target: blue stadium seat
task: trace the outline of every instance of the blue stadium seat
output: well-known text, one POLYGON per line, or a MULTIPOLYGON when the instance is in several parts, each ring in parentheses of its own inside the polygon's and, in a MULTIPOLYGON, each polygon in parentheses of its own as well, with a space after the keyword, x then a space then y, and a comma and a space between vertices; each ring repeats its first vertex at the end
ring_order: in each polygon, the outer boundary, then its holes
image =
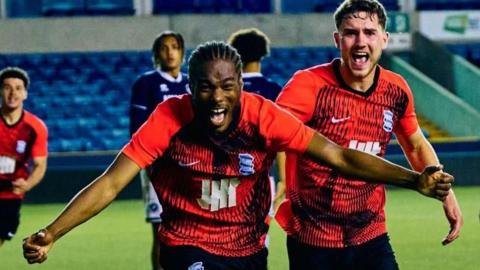
MULTIPOLYGON (((30 91, 31 99, 26 100, 25 107, 42 118, 49 128, 49 151, 84 151, 120 149, 128 140, 129 136, 128 131, 129 123, 128 110, 131 84, 142 71, 151 69, 150 51, 128 51, 123 52, 48 53, 0 55, 0 61, 8 65, 17 64, 26 65, 32 78, 32 86, 30 91)), ((263 66, 265 75, 283 86, 296 70, 330 61, 332 56, 339 53, 334 47, 315 47, 313 48, 272 48, 271 55, 265 59, 263 66)), ((187 50, 187 57, 191 51, 187 50)))
POLYGON ((40 17, 42 14, 42 1, 22 0, 6 0, 5 5, 7 13, 7 17, 15 18, 34 17, 40 17))
POLYGON ((244 1, 239 1, 241 2, 240 11, 244 13, 270 13, 273 11, 272 2, 274 1, 266 0, 242 0, 244 1))
POLYGON ((476 0, 458 0, 454 1, 446 0, 416 0, 416 9, 419 10, 475 10, 480 9, 480 1, 476 0))
POLYGON ((466 45, 462 44, 450 44, 446 45, 446 47, 449 51, 462 57, 467 58, 468 56, 468 48, 466 45))
POLYGON ((194 13, 195 11, 195 4, 196 0, 178 0, 174 1, 170 0, 153 0, 153 13, 156 14, 161 14, 190 13, 194 13))
POLYGON ((48 16, 66 16, 81 15, 85 14, 85 0, 42 0, 42 11, 43 15, 48 16))
POLYGON ((93 15, 132 15, 135 11, 133 7, 133 0, 86 0, 86 13, 93 15))

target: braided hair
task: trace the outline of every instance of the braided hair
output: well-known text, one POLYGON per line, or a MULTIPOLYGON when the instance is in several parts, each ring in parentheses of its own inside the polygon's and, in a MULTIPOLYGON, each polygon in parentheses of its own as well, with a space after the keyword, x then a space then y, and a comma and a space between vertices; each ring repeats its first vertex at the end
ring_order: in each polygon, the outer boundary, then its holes
POLYGON ((210 41, 199 45, 191 54, 188 61, 188 72, 190 85, 193 90, 193 82, 198 80, 199 73, 202 68, 204 63, 219 59, 230 61, 235 65, 235 69, 240 77, 242 69, 242 64, 240 56, 236 50, 236 49, 229 45, 224 42, 218 41, 210 41))

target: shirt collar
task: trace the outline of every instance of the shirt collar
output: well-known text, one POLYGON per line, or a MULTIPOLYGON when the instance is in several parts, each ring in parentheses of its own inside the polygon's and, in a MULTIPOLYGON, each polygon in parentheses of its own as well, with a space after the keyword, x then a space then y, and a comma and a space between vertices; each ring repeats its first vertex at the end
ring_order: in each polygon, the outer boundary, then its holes
POLYGON ((175 82, 177 83, 182 81, 182 74, 180 71, 179 74, 176 79, 174 77, 158 68, 157 71, 163 78, 170 82, 175 82))
POLYGON ((246 78, 259 77, 263 77, 262 73, 258 72, 245 72, 247 73, 242 73, 242 78, 246 78))

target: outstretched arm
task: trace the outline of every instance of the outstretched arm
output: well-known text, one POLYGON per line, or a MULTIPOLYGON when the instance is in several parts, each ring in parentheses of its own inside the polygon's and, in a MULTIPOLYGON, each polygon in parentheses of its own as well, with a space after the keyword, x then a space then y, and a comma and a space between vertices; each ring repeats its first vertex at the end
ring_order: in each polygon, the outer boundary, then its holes
POLYGON ((139 166, 123 154, 120 154, 105 172, 77 194, 57 218, 45 228, 34 234, 24 239, 23 248, 24 256, 29 263, 41 263, 47 259, 47 254, 54 242, 75 227, 93 217, 112 202, 117 195, 135 176, 140 170, 139 166))
MULTIPOLYGON (((397 134, 397 138, 412 168, 417 171, 421 171, 428 166, 439 164, 438 158, 432 146, 424 136, 419 128, 415 133, 409 136, 404 136, 401 134, 397 134)), ((458 203, 453 190, 451 190, 443 203, 443 208, 447 219, 450 225, 450 230, 447 236, 443 239, 442 244, 447 245, 459 237, 460 231, 463 224, 463 217, 458 203)))
POLYGON ((321 163, 325 164, 345 175, 361 179, 368 182, 373 182, 390 184, 416 190, 422 194, 429 197, 433 197, 443 201, 448 194, 454 177, 441 171, 441 166, 437 166, 427 167, 422 174, 410 170, 387 161, 379 157, 356 150, 343 148, 334 143, 319 133, 315 133, 307 148, 306 153, 321 163))

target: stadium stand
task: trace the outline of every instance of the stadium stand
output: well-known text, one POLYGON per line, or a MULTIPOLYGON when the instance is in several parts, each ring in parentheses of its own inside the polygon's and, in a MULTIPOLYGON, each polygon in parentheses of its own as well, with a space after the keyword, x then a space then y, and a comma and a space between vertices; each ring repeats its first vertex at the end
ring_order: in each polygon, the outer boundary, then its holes
POLYGON ((85 14, 85 0, 42 0, 42 14, 45 16, 68 16, 81 15, 85 14))
MULTIPOLYGON (((89 52, 16 54, 0 55, 0 65, 5 66, 18 66, 27 70, 31 76, 32 82, 31 90, 29 94, 32 98, 28 99, 25 104, 26 108, 45 120, 50 132, 49 141, 49 150, 53 152, 114 150, 118 150, 129 140, 128 127, 128 110, 131 85, 137 75, 147 70, 151 64, 150 53, 146 51, 122 51, 120 52, 89 52)), ((292 75, 297 70, 328 61, 339 55, 334 47, 272 48, 271 57, 264 60, 264 73, 282 86, 292 75)))
MULTIPOLYGON (((285 13, 300 13, 323 12, 334 12, 338 6, 343 0, 282 0, 282 11, 285 13)), ((382 0, 381 2, 387 10, 392 11, 397 11, 400 9, 399 5, 398 0, 382 0)))
POLYGON ((463 43, 461 44, 447 44, 445 45, 447 49, 451 51, 451 52, 460 56, 466 59, 477 66, 480 67, 480 43, 463 43))
POLYGON ((480 9, 480 1, 476 0, 458 0, 454 1, 446 0, 416 0, 416 9, 419 10, 471 10, 480 9))
POLYGON ((42 2, 40 1, 22 0, 8 0, 5 2, 6 12, 7 10, 6 15, 11 18, 26 17, 37 17, 42 15, 42 2))
POLYGON ((85 7, 87 14, 94 15, 131 15, 134 13, 133 2, 132 0, 86 0, 85 7))
POLYGON ((204 0, 200 1, 196 0, 179 0, 175 1, 167 0, 153 0, 153 14, 166 14, 189 13, 241 13, 268 13, 272 12, 272 1, 268 0, 235 0, 237 1, 229 0, 204 0))

